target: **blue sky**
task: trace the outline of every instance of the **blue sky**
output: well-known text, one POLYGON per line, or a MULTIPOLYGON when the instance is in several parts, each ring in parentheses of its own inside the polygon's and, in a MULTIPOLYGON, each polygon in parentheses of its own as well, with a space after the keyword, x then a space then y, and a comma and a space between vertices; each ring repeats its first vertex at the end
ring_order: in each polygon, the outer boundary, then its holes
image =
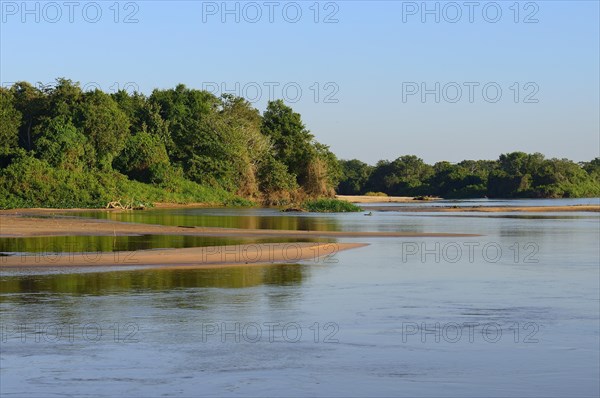
POLYGON ((150 93, 153 88, 169 88, 179 83, 220 93, 226 91, 250 97, 261 112, 270 98, 284 98, 299 113, 318 140, 326 144, 341 158, 357 158, 372 163, 380 159, 393 159, 404 154, 415 154, 432 163, 441 160, 494 159, 501 153, 520 150, 581 161, 600 156, 599 9, 598 1, 485 1, 429 2, 381 1, 287 2, 121 1, 27 2, 0 1, 0 81, 5 85, 18 80, 48 83, 63 76, 112 93, 118 86, 150 93))

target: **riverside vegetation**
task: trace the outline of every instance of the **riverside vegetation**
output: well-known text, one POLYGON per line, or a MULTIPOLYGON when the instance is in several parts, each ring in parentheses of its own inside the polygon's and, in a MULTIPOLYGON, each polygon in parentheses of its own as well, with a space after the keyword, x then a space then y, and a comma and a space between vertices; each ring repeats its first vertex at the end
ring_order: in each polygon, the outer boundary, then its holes
POLYGON ((409 196, 426 198, 430 196, 449 198, 558 198, 595 197, 600 196, 600 158, 596 158, 589 162, 576 163, 567 159, 547 159, 540 153, 528 154, 519 151, 500 155, 499 160, 467 160, 454 164, 444 161, 430 165, 414 155, 402 156, 393 161, 381 160, 374 167, 356 159, 340 161, 343 176, 337 189, 337 193, 346 195, 409 196))
POLYGON ((48 87, 38 87, 25 82, 18 82, 8 89, 1 88, 0 171, 0 207, 104 207, 108 202, 134 199, 138 202, 203 203, 217 205, 248 205, 255 203, 282 205, 300 202, 308 198, 331 197, 341 177, 341 168, 337 159, 327 146, 318 143, 304 125, 300 116, 280 100, 271 102, 262 115, 245 99, 228 95, 217 98, 209 92, 191 89, 179 84, 175 89, 154 90, 150 96, 122 91, 110 95, 99 90, 84 92, 78 84, 66 79, 57 79, 56 84, 48 87))
POLYGON ((392 162, 382 160, 373 167, 358 160, 338 160, 328 147, 318 142, 303 123, 300 115, 280 100, 270 102, 262 114, 244 99, 230 95, 217 97, 210 93, 179 85, 173 89, 155 90, 148 96, 122 91, 110 94, 98 90, 84 92, 77 83, 67 79, 58 79, 52 86, 35 86, 26 82, 17 82, 9 88, 0 88, 0 208, 39 207, 103 207, 110 202, 120 200, 137 205, 150 205, 154 202, 247 206, 255 204, 287 206, 301 203, 309 211, 357 211, 356 207, 341 204, 332 198, 335 193, 354 195, 372 191, 404 196, 433 195, 447 197, 572 197, 600 195, 600 158, 581 165, 565 159, 545 159, 543 155, 517 152, 500 156, 496 161, 466 161, 456 164, 445 162, 428 165, 415 156, 403 156, 392 162))

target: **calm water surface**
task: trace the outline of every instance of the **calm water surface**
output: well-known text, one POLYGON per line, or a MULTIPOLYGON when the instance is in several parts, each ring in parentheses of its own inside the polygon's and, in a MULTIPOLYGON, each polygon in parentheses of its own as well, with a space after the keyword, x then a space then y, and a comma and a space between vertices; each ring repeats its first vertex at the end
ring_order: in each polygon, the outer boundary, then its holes
MULTIPOLYGON (((0 303, 2 333, 0 359, 0 395, 8 397, 51 396, 280 396, 599 396, 600 348, 600 217, 594 213, 534 213, 459 214, 376 212, 369 218, 361 214, 291 215, 263 209, 188 209, 125 213, 88 212, 78 215, 171 225, 375 231, 463 232, 483 234, 477 238, 356 238, 337 241, 370 243, 364 248, 338 253, 333 259, 297 264, 205 270, 103 270, 25 269, 2 272, 0 303)), ((157 237, 87 238, 94 249, 109 251, 130 248, 185 247, 210 244, 209 238, 157 237)), ((46 242, 2 239, 0 251, 30 251, 46 242)), ((53 238, 52 244, 63 247, 65 241, 53 238)))

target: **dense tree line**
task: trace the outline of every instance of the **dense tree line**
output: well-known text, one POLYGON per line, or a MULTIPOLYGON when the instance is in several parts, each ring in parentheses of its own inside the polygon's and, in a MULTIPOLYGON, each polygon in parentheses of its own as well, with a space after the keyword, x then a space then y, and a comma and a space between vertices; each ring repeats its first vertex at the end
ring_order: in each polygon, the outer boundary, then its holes
POLYGON ((336 191, 341 194, 363 194, 370 191, 403 196, 432 195, 451 198, 466 197, 572 197, 600 196, 600 158, 581 164, 564 159, 545 159, 543 155, 517 152, 502 155, 496 161, 466 160, 456 164, 445 162, 428 165, 416 156, 402 156, 392 162, 381 160, 374 167, 357 160, 338 160, 328 147, 317 142, 302 121, 301 116, 281 100, 269 102, 262 114, 244 99, 230 95, 217 97, 210 93, 179 85, 173 89, 155 90, 148 96, 124 91, 108 94, 99 90, 83 92, 78 83, 58 78, 55 85, 37 86, 21 81, 8 88, 0 88, 0 208, 41 206, 50 207, 101 206, 118 199, 146 202, 198 202, 218 204, 288 204, 311 198, 332 196, 336 191))
POLYGON ((406 196, 437 196, 447 198, 478 198, 486 196, 492 198, 547 198, 600 196, 600 158, 579 164, 567 159, 547 159, 540 153, 528 154, 520 151, 501 155, 498 160, 467 160, 454 164, 444 161, 430 165, 413 155, 402 156, 391 162, 384 159, 373 166, 355 159, 341 161, 343 176, 337 190, 339 194, 355 195, 370 192, 381 192, 389 195, 406 196))
POLYGON ((302 122, 301 116, 280 100, 270 102, 262 115, 245 99, 228 95, 217 97, 210 93, 178 85, 175 89, 154 90, 150 96, 122 91, 110 95, 99 90, 84 92, 78 84, 66 79, 57 79, 56 84, 44 88, 20 81, 9 88, 0 88, 0 207, 41 206, 71 207, 76 206, 98 206, 120 198, 133 198, 142 201, 237 203, 257 202, 286 203, 306 197, 331 196, 341 176, 340 164, 328 147, 317 142, 302 122))

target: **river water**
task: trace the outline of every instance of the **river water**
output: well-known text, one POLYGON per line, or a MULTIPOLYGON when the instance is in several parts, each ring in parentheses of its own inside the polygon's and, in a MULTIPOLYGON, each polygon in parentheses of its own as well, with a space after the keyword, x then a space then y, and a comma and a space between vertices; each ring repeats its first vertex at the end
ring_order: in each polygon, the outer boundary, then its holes
MULTIPOLYGON (((369 218, 361 214, 289 214, 270 209, 175 209, 125 213, 85 212, 67 215, 171 225, 320 230, 447 232, 482 234, 474 238, 347 238, 337 242, 365 242, 368 246, 297 264, 190 270, 29 268, 2 271, 0 278, 1 351, 0 396, 5 397, 54 396, 316 396, 598 396, 600 365, 600 219, 597 213, 425 213, 375 212, 369 218)), ((77 250, 106 251, 244 243, 260 240, 162 236, 0 239, 0 252, 7 254, 77 250)))

